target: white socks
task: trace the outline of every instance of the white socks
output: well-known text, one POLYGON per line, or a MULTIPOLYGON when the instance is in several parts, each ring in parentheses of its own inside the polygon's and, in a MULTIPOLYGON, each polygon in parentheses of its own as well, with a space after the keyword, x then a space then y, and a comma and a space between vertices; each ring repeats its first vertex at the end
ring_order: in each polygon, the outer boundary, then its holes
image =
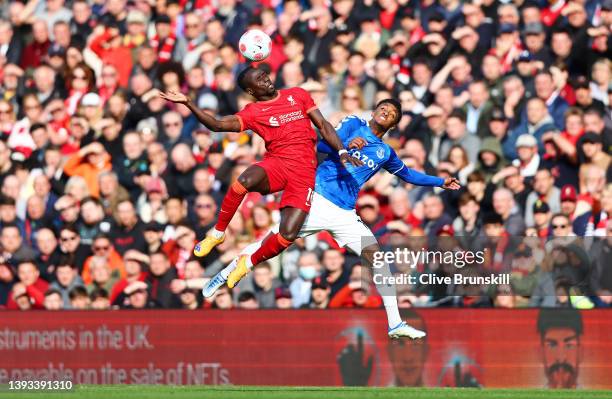
POLYGON ((248 269, 252 269, 253 265, 251 261, 251 255, 257 251, 261 246, 263 242, 263 240, 261 240, 254 243, 252 243, 247 246, 241 251, 240 255, 247 255, 246 265, 248 269))
POLYGON ((388 324, 389 328, 395 327, 403 321, 400 316, 397 301, 397 296, 382 296, 384 306, 387 314, 388 324))
MULTIPOLYGON (((377 289, 382 298, 387 316, 389 329, 395 327, 402 322, 398 307, 397 300, 396 287, 392 284, 375 284, 377 289)), ((385 280, 391 276, 389 265, 385 262, 381 268, 377 269, 372 269, 373 272, 380 274, 383 278, 385 280)))
POLYGON ((220 231, 215 228, 213 228, 211 234, 215 239, 220 239, 224 236, 224 232, 220 231))

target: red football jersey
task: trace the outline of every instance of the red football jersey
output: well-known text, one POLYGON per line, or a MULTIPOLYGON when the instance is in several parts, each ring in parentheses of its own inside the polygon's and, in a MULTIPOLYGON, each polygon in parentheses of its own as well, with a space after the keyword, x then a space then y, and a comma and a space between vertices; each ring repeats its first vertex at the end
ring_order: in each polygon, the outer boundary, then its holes
POLYGON ((240 121, 242 130, 250 129, 259 135, 264 139, 267 152, 266 156, 281 158, 288 161, 298 161, 302 164, 316 167, 316 147, 317 135, 312 126, 308 113, 318 108, 307 91, 297 87, 278 91, 278 96, 273 100, 250 103, 241 111, 236 114, 240 121))

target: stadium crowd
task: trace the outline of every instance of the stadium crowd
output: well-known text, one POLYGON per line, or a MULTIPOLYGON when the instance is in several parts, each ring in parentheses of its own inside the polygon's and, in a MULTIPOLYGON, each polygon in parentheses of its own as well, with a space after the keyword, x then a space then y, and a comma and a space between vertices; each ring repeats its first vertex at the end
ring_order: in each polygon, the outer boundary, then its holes
MULTIPOLYGON (((457 176, 464 188, 457 193, 406 185, 387 173, 380 173, 363 191, 356 210, 384 246, 403 242, 415 248, 459 250, 475 243, 489 249, 486 269, 508 268, 512 284, 494 287, 405 287, 399 290, 400 306, 516 307, 523 306, 608 307, 612 302, 612 186, 609 182, 612 118, 612 0, 470 0, 311 0, 243 0, 33 0, 0 2, 0 23, 0 309, 208 308, 381 307, 381 299, 369 284, 358 283, 369 275, 360 259, 338 248, 329 233, 301 239, 278 258, 256 266, 248 279, 232 292, 223 287, 212 300, 203 300, 200 291, 205 281, 233 259, 246 244, 261 238, 278 219, 277 195, 249 194, 229 227, 226 240, 204 259, 192 258, 193 245, 213 226, 224 192, 245 167, 261 157, 265 150, 262 140, 251 132, 220 134, 209 132, 181 105, 167 103, 157 95, 159 90, 184 91, 205 111, 221 115, 236 113, 251 99, 236 86, 235 76, 245 64, 235 46, 245 29, 260 28, 273 38, 272 55, 259 66, 271 72, 278 87, 305 87, 332 125, 353 114, 367 119, 376 101, 393 96, 402 103, 402 119, 386 138, 410 168, 441 176, 457 176)), ((424 264, 406 273, 444 273, 446 264, 424 264)))

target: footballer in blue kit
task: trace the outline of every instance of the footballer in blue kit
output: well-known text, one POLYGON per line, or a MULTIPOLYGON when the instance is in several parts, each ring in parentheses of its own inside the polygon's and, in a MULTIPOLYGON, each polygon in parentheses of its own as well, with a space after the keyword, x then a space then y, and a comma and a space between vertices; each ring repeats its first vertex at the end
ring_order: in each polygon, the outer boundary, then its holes
POLYGON ((317 147, 318 152, 329 154, 327 159, 318 166, 316 176, 315 191, 341 208, 353 211, 361 187, 369 180, 382 168, 411 184, 423 186, 443 186, 446 181, 442 178, 428 175, 412 170, 405 165, 390 146, 382 141, 380 137, 373 133, 367 121, 355 116, 348 116, 340 123, 336 129, 338 136, 348 148, 353 139, 362 138, 368 143, 360 149, 354 148, 349 151, 350 155, 361 160, 365 164, 361 167, 338 168, 342 165, 336 152, 324 142, 320 141, 317 147))
MULTIPOLYGON (((361 187, 382 168, 405 181, 415 185, 441 187, 445 189, 456 190, 460 188, 458 180, 454 178, 443 178, 427 175, 406 167, 391 147, 382 141, 384 134, 398 123, 402 115, 400 102, 388 98, 377 104, 369 122, 355 116, 346 117, 336 128, 338 136, 353 157, 360 159, 364 165, 358 167, 350 166, 346 167, 340 162, 340 154, 320 140, 316 150, 329 156, 318 166, 314 193, 312 199, 311 210, 299 234, 301 238, 324 230, 329 231, 340 246, 348 248, 372 265, 374 253, 381 250, 371 230, 361 221, 355 209, 355 204, 361 187)), ((379 284, 375 283, 382 297, 388 320, 388 335, 392 338, 408 337, 414 339, 423 338, 425 333, 406 324, 399 315, 395 287, 391 284, 379 284)), ((236 266, 236 259, 231 264, 214 276, 203 289, 203 295, 210 298, 227 280, 227 276, 236 266)), ((249 245, 242 252, 241 256, 254 253, 265 239, 249 245)), ((385 264, 377 270, 383 278, 391 276, 389 265, 385 264)), ((279 227, 274 227, 270 233, 276 232, 279 227)))

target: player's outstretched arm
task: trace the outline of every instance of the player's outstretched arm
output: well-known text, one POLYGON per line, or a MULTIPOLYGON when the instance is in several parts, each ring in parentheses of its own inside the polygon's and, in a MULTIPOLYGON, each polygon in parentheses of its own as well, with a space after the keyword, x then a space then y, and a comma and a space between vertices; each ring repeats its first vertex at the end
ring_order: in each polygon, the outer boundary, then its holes
POLYGON ((326 120, 317 108, 309 113, 310 119, 320 131, 323 138, 334 150, 338 151, 341 162, 345 165, 350 164, 354 166, 362 166, 363 162, 350 156, 341 141, 332 125, 326 120))
POLYGON ((160 97, 171 102, 182 104, 189 108, 190 110, 202 124, 212 131, 217 132, 240 132, 242 127, 239 118, 234 115, 226 116, 219 119, 199 109, 192 101, 189 97, 179 92, 169 91, 165 93, 160 91, 160 97))
POLYGON ((446 179, 439 177, 425 174, 409 168, 407 167, 394 151, 391 151, 390 157, 384 165, 384 168, 392 174, 397 176, 404 181, 415 185, 424 186, 442 187, 447 190, 457 190, 461 187, 457 179, 451 177, 446 179))

